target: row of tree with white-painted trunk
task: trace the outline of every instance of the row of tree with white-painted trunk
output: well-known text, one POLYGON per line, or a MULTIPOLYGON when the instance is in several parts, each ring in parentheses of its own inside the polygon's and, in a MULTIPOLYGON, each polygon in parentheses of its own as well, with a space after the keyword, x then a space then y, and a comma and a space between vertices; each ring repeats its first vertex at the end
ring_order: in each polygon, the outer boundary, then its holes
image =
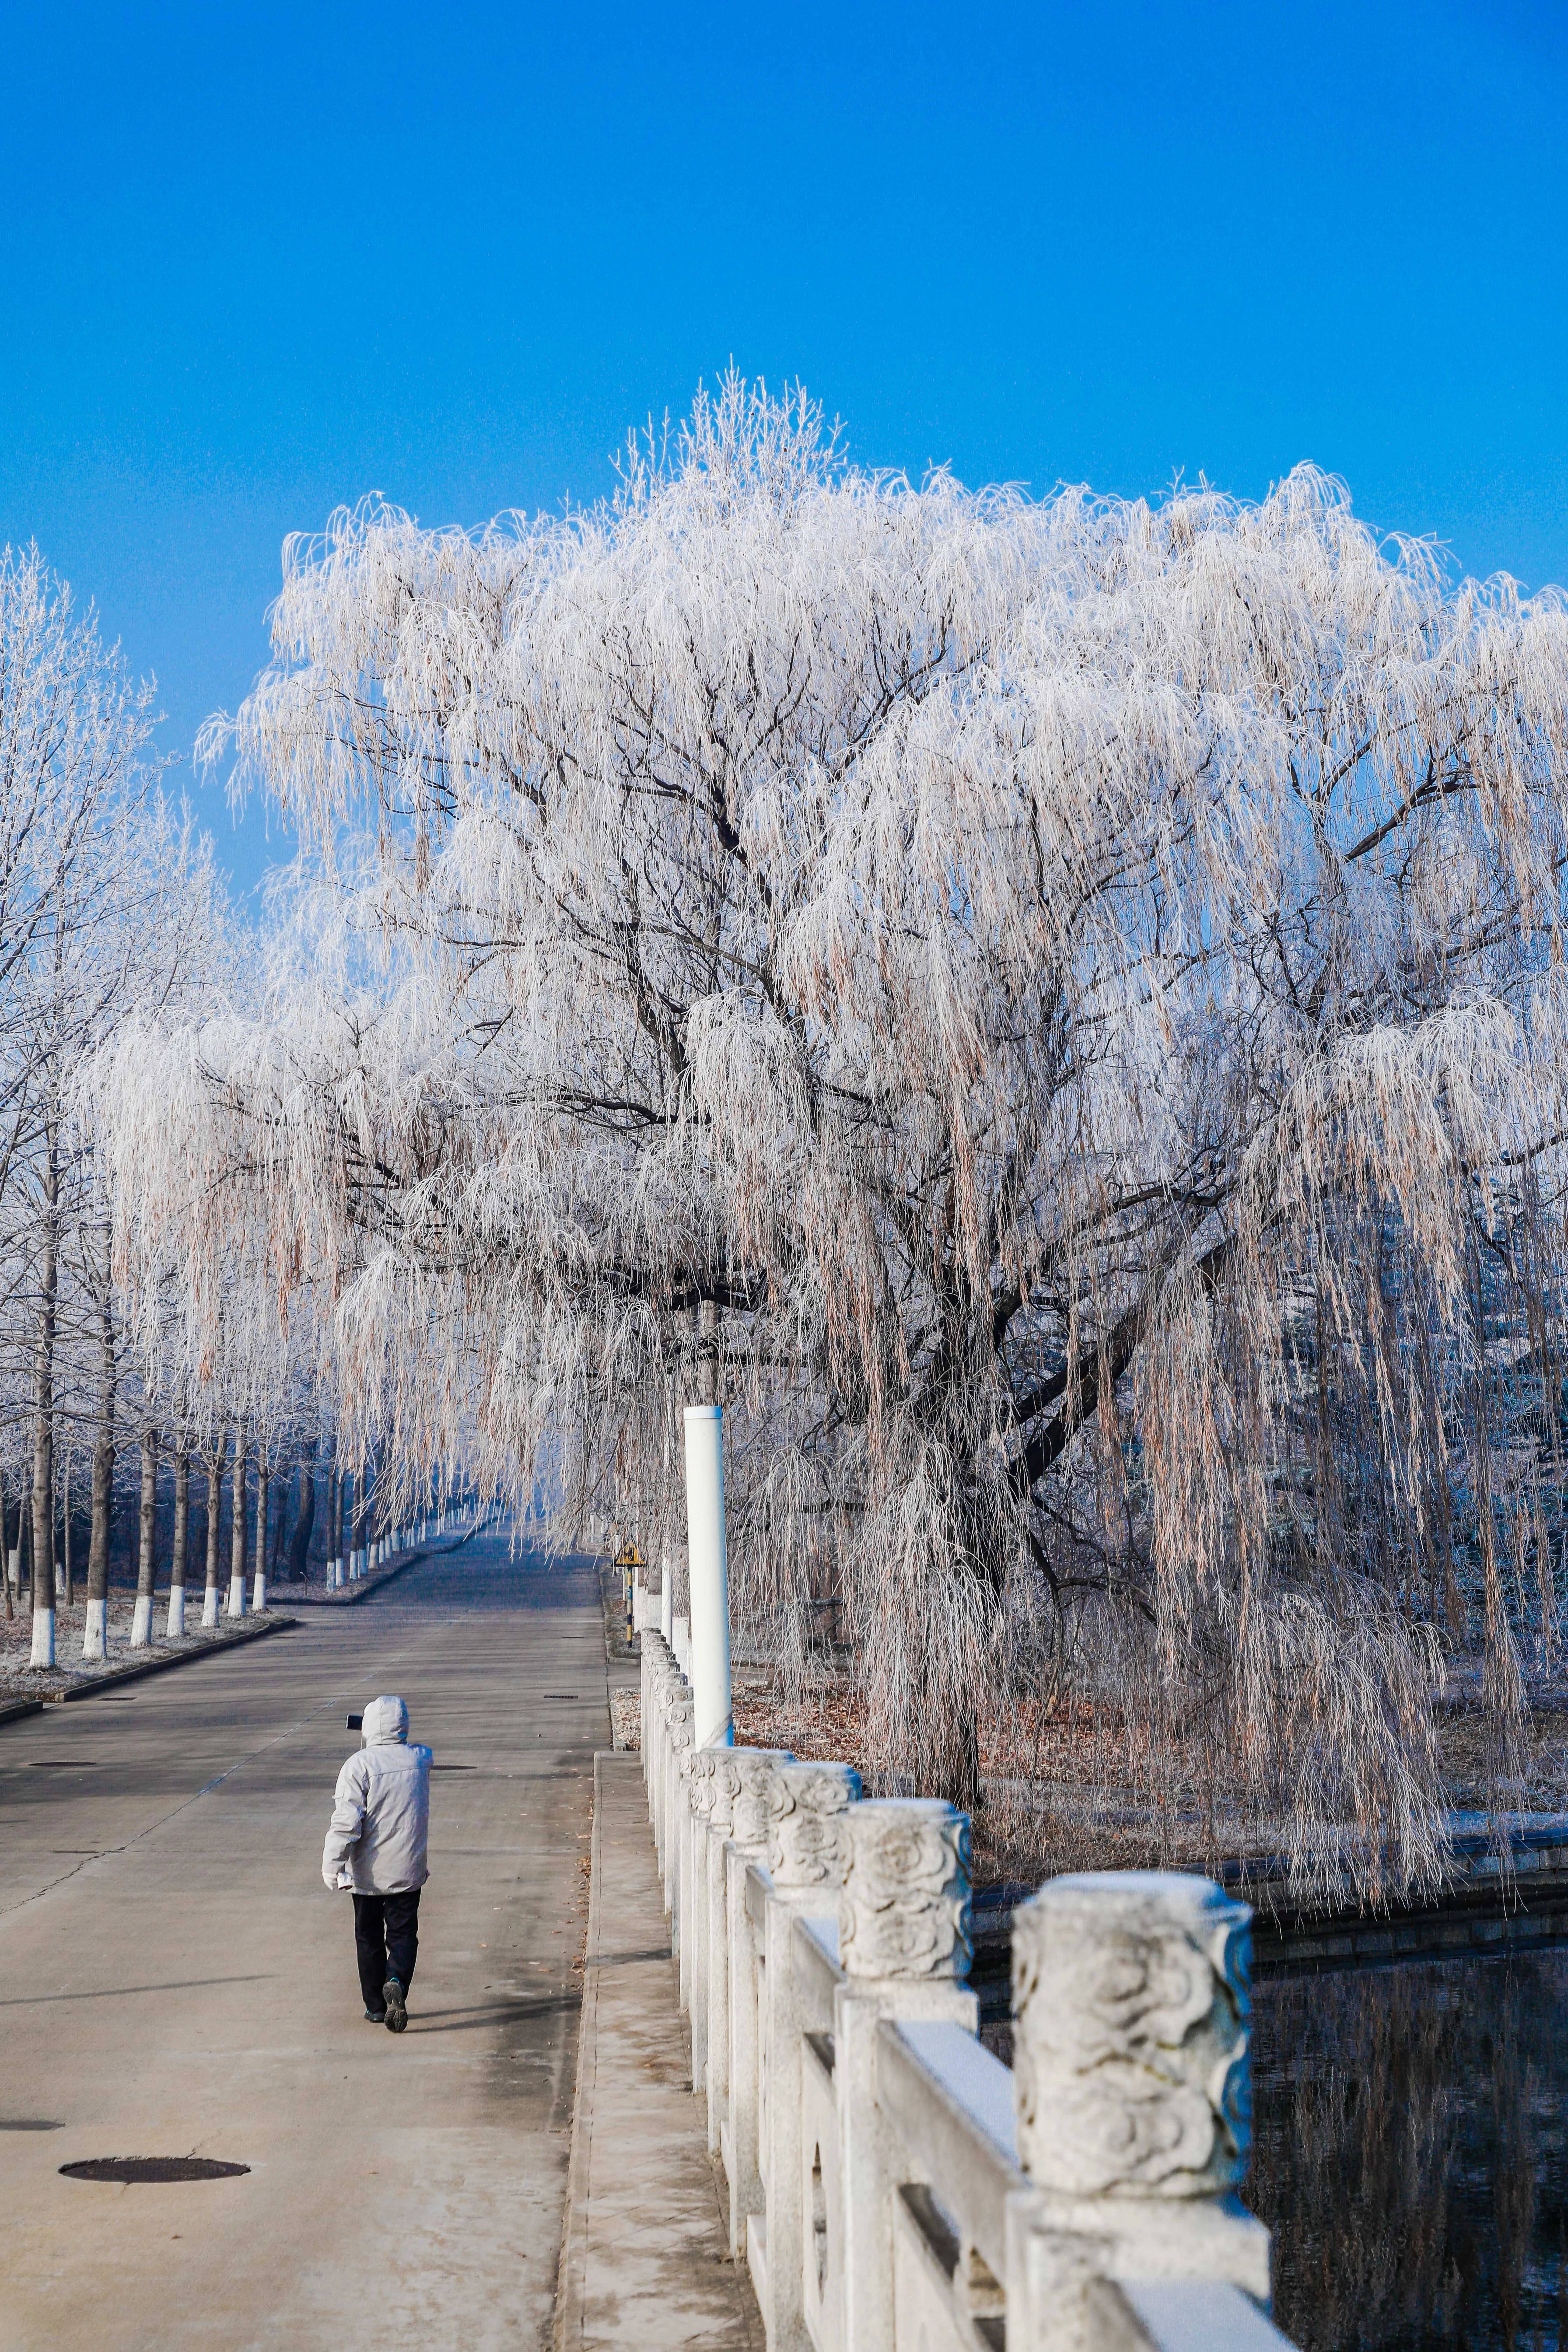
POLYGON ((310 1280, 292 1285, 277 1238, 264 1234, 246 1207, 243 1166, 185 1167, 205 1231, 219 1235, 211 1266, 200 1268, 148 1201, 143 1169, 112 1118, 103 1080, 129 1031, 152 1019, 179 1024, 262 1015, 282 943, 260 940, 230 907, 207 839, 162 790, 152 698, 35 551, 0 551, 0 1588, 7 1618, 27 1596, 32 1664, 52 1668, 65 1623, 88 1661, 104 1656, 115 1608, 116 1641, 180 1637, 199 1592, 202 1623, 266 1607, 268 1584, 385 1547, 395 1519, 406 1524, 448 1504, 453 1480, 436 1465, 423 1479, 390 1464, 367 1422, 374 1384, 348 1358, 331 1307, 310 1280), (119 1629, 119 1588, 133 1577, 129 1628, 119 1629))
POLYGON ((327 1562, 328 1589, 339 1589, 369 1577, 398 1555, 446 1538, 449 1533, 465 1534, 488 1522, 488 1516, 442 1513, 392 1530, 390 1534, 327 1562))
MULTIPOLYGON (((315 1447, 282 1475, 274 1466, 277 1447, 248 1449, 243 1430, 205 1448, 161 1444, 161 1432, 143 1427, 140 1450, 140 1489, 133 1546, 138 1578, 127 1646, 139 1650, 156 1641, 158 1604, 163 1601, 163 1637, 177 1640, 186 1633, 188 1595, 194 1585, 202 1594, 200 1622, 205 1628, 267 1609, 269 1585, 299 1583, 310 1573, 312 1547, 331 1553, 320 1563, 329 1588, 363 1578, 398 1551, 471 1526, 471 1514, 445 1511, 374 1534, 377 1508, 373 1482, 338 1465, 329 1448, 315 1447), (345 1546, 350 1533, 363 1539, 345 1546)), ((5 1605, 8 1615, 26 1601, 32 1617, 32 1664, 55 1664, 57 1618, 79 1601, 68 1496, 53 1562, 33 1576, 32 1515, 18 1504, 5 1518, 5 1605)), ((108 1648, 109 1543, 100 1525, 94 1525, 89 1538, 80 1658, 102 1660, 108 1648)))

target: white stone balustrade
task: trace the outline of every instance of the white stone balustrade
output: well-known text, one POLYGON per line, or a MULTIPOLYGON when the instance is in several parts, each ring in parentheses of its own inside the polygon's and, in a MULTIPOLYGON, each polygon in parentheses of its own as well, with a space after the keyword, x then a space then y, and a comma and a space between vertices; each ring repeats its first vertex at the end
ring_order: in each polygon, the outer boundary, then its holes
POLYGON ((852 1769, 749 1748, 692 1747, 693 1700, 671 1648, 650 1621, 641 1631, 643 1770, 692 2042, 692 2076, 729 2188, 731 2252, 749 2265, 770 2352, 1285 2352, 1268 2317, 1268 2234, 1237 2201, 1248 2148, 1248 1912, 1205 1878, 1166 1874, 1090 1874, 1051 1880, 1014 1916, 1014 2069, 981 2046, 970 1969, 969 1822, 944 1801, 864 1800, 852 1769))

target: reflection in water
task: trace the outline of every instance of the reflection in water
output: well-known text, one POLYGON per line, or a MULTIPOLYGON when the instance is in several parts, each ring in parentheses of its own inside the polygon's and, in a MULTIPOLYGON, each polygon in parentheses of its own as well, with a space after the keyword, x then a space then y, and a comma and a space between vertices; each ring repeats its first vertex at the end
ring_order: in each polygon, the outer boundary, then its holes
POLYGON ((1274 2233, 1276 2323, 1307 2352, 1408 2352, 1436 2346, 1568 2350, 1568 1950, 1540 1950, 1496 1958, 1471 1957, 1268 1981, 1257 1988, 1254 2038, 1255 2155, 1248 2200, 1274 2233))

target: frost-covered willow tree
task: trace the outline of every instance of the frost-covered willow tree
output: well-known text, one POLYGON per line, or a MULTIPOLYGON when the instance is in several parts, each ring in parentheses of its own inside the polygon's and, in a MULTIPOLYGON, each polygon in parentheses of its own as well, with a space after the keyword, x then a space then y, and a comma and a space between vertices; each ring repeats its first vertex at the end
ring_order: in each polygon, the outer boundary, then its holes
POLYGON ((1439 1642, 1479 1650, 1500 1779, 1521 1721, 1520 1645, 1557 1640, 1564 756, 1568 756, 1568 614, 1556 596, 1449 583, 1427 546, 1375 539, 1337 483, 1303 468, 1258 505, 1183 489, 1157 507, 1063 490, 1043 501, 866 472, 843 461, 811 406, 728 382, 668 445, 635 448, 605 508, 465 534, 367 505, 288 550, 269 667, 233 725, 237 784, 277 796, 312 861, 315 949, 258 1023, 138 1041, 112 1089, 125 1198, 208 1282, 237 1173, 264 1202, 284 1280, 323 1284, 393 1464, 426 1463, 473 1412, 495 1474, 528 1492, 546 1439, 652 1526, 679 1482, 674 1410, 706 1377, 730 1407, 734 1571, 743 1599, 787 1626, 830 1577, 847 1599, 875 1759, 970 1802, 1029 1765, 1015 1709, 1089 1692, 1112 1711, 1131 1770, 1170 1802, 1235 1801, 1287 1839, 1300 1874, 1347 1838, 1368 1881, 1430 1869, 1438 1796, 1432 1704, 1439 1642))

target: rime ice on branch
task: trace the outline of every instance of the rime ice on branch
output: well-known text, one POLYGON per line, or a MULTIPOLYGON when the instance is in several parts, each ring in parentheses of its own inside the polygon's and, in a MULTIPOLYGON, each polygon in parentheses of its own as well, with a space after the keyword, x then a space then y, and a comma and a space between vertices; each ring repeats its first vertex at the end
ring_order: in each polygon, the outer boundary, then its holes
MULTIPOLYGON (((526 1500, 547 1462, 569 1506, 597 1497, 660 1549, 679 1404, 699 1393, 726 1400, 736 1606, 796 1659, 826 1578, 840 1596, 868 1711, 869 1760, 969 1807, 1026 1778, 1039 1693, 1108 1698, 1128 1785, 1286 1847, 1300 1883, 1430 1876, 1441 1815, 1431 1707, 1439 1643, 1479 1651, 1500 1777, 1521 1714, 1519 1649, 1558 1640, 1551 1553, 1564 1517, 1559 1397, 1568 620, 1559 596, 1448 580, 1426 544, 1377 540, 1336 482, 1303 467, 1257 505, 1183 488, 1156 507, 1064 489, 1043 500, 871 473, 847 463, 811 406, 728 380, 666 445, 632 447, 609 506, 465 534, 367 504, 288 549, 270 667, 230 728, 236 788, 273 794, 314 859, 265 1020, 137 1040, 113 1086, 115 1149, 160 1231, 243 1189, 273 1238, 282 1282, 319 1284, 365 1414, 411 1476, 474 1423, 491 1471, 526 1500)), ((194 1296, 223 1239, 207 1208, 186 1226, 194 1296)))

